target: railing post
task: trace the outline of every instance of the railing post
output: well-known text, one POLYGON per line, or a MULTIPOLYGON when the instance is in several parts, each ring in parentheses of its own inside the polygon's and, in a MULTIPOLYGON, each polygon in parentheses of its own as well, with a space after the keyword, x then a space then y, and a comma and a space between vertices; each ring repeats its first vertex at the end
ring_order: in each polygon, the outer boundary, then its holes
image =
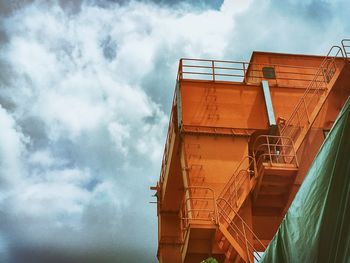
POLYGON ((242 62, 243 74, 243 83, 245 84, 247 82, 246 79, 246 73, 245 62, 242 62))
MULTIPOLYGON (((323 66, 325 65, 321 64, 320 72, 321 72, 323 79, 324 84, 327 85, 328 82, 326 74, 326 70, 323 66)), ((316 75, 316 77, 315 81, 317 82, 317 79, 318 75, 316 75)), ((316 74, 318 74, 317 72, 316 74)))
POLYGON ((236 184, 237 178, 237 174, 235 175, 234 184, 235 198, 236 209, 237 207, 238 209, 238 202, 237 201, 238 197, 238 193, 236 184))
POLYGON ((326 62, 326 77, 327 83, 326 81, 327 85, 329 83, 331 79, 330 72, 330 67, 332 60, 333 59, 327 59, 326 62))
POLYGON ((266 136, 267 145, 268 147, 268 151, 270 162, 271 166, 272 164, 272 159, 270 146, 269 142, 269 138, 266 136))
POLYGON ((214 60, 210 61, 213 63, 211 63, 212 65, 212 80, 215 81, 215 71, 214 60))
POLYGON ((302 98, 305 109, 307 120, 310 125, 310 119, 307 107, 305 100, 305 98, 302 98))
POLYGON ((254 177, 257 177, 258 175, 257 163, 256 162, 255 155, 253 158, 254 175, 254 177))
POLYGON ((342 47, 343 49, 341 53, 343 54, 341 55, 345 58, 343 59, 347 59, 348 57, 349 51, 348 53, 347 48, 349 48, 350 47, 349 44, 346 43, 350 41, 350 39, 344 39, 341 41, 342 47))
POLYGON ((213 192, 213 201, 212 199, 214 211, 215 224, 217 225, 219 223, 218 219, 219 221, 218 214, 216 200, 215 192, 213 192))
POLYGON ((249 263, 251 262, 249 252, 248 242, 247 238, 244 224, 243 219, 242 221, 242 227, 244 236, 246 249, 247 257, 249 263))
POLYGON ((178 76, 178 80, 182 80, 183 78, 182 74, 183 70, 183 66, 182 68, 183 63, 183 59, 181 57, 179 64, 178 76))
POLYGON ((290 142, 292 146, 294 158, 295 160, 296 166, 299 167, 298 161, 297 158, 297 153, 296 153, 294 145, 293 140, 290 139, 290 142))

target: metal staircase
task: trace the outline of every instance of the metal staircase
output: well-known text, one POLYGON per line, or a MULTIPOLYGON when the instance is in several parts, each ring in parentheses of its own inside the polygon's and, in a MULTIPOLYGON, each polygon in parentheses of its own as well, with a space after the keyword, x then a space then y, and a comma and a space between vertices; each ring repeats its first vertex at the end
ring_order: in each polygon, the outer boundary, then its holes
POLYGON ((249 246, 245 230, 245 223, 241 217, 237 223, 236 215, 243 203, 246 199, 250 192, 251 176, 255 174, 254 161, 252 157, 247 156, 241 160, 233 175, 221 193, 217 201, 219 230, 216 239, 220 249, 225 252, 227 260, 237 261, 240 257, 246 262, 251 259, 249 249, 254 248, 254 247, 249 246), (250 170, 252 166, 254 170, 250 170))
POLYGON ((283 123, 279 123, 279 135, 266 135, 258 137, 255 141, 253 148, 253 156, 257 163, 257 167, 258 181, 254 190, 253 198, 255 211, 259 214, 259 209, 262 214, 282 214, 287 204, 288 200, 298 169, 298 163, 296 154, 317 117, 341 72, 344 62, 344 52, 342 48, 338 46, 333 46, 325 57, 312 80, 308 85, 304 93, 295 107, 289 119, 283 123))
POLYGON ((252 188, 254 184, 254 177, 256 174, 255 163, 253 157, 249 156, 245 156, 241 161, 229 181, 225 186, 220 195, 219 194, 219 199, 224 199, 230 204, 238 211, 244 202, 247 196, 252 188))
POLYGON ((219 229, 219 233, 216 240, 219 244, 219 247, 225 252, 226 258, 230 262, 247 262, 252 263, 256 260, 259 261, 261 256, 260 256, 259 252, 255 249, 254 242, 258 242, 261 247, 266 248, 261 242, 241 216, 240 216, 236 210, 227 200, 222 198, 217 198, 218 217, 219 229))
POLYGON ((260 259, 260 255, 254 246, 254 241, 257 242, 265 249, 264 245, 259 240, 245 221, 238 213, 238 212, 254 187, 256 180, 255 181, 256 171, 256 163, 252 156, 246 156, 241 161, 237 167, 231 178, 222 191, 216 202, 218 214, 218 232, 216 237, 216 241, 219 247, 226 254, 226 259, 230 262, 253 262, 260 259))
POLYGON ((325 57, 313 78, 309 83, 304 93, 295 107, 289 119, 285 122, 279 124, 279 135, 265 135, 257 137, 252 150, 254 157, 248 156, 243 159, 229 181, 224 188, 216 202, 218 215, 218 233, 215 238, 221 250, 224 251, 228 262, 250 262, 259 261, 260 257, 254 246, 254 242, 265 249, 265 247, 245 221, 238 213, 243 204, 253 190, 253 207, 258 211, 281 214, 287 204, 289 194, 296 175, 298 171, 298 163, 296 155, 298 150, 322 108, 344 65, 344 59, 338 58, 347 58, 350 53, 350 39, 343 39, 342 47, 333 46, 325 57))
POLYGON ((293 140, 296 151, 298 150, 321 109, 341 71, 344 60, 337 61, 337 58, 344 58, 344 53, 342 48, 338 46, 333 46, 328 53, 322 62, 313 79, 309 84, 303 95, 297 104, 288 120, 284 124, 280 126, 280 135, 286 137, 290 138, 293 140))

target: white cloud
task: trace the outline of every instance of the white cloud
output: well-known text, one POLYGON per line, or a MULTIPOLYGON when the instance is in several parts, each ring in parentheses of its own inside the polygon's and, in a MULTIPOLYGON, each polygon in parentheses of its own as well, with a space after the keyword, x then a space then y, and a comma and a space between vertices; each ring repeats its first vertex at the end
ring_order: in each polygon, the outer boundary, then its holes
POLYGON ((126 143, 127 139, 130 139, 130 132, 129 132, 127 127, 123 126, 116 122, 113 122, 108 125, 108 129, 114 143, 118 150, 120 150, 122 153, 127 154, 128 150, 127 145, 125 145, 125 141, 126 143))
POLYGON ((28 141, 26 137, 24 137, 22 133, 19 132, 14 119, 7 111, 0 106, 0 121, 1 125, 0 140, 0 188, 5 187, 13 187, 20 181, 19 179, 22 171, 22 163, 25 152, 25 145, 28 141))
POLYGON ((48 150, 39 150, 34 152, 32 152, 28 159, 28 163, 33 165, 35 166, 46 167, 50 167, 58 162, 61 166, 62 162, 63 161, 58 160, 53 157, 51 152, 48 150))
POLYGON ((247 11, 254 1, 252 0, 228 0, 224 1, 220 9, 223 13, 236 14, 241 13, 245 11, 247 11))
MULTIPOLYGON (((54 219, 57 220, 60 215, 68 214, 72 219, 77 214, 81 214, 89 199, 89 192, 78 185, 74 185, 74 183, 61 181, 64 178, 60 178, 56 181, 50 182, 28 183, 18 196, 15 210, 17 214, 25 218, 29 216, 32 220, 46 218, 50 220, 54 219)), ((70 222, 62 222, 65 223, 72 223, 70 222)))
MULTIPOLYGON (((7 208, 6 214, 9 218, 15 217, 18 238, 37 244, 44 243, 63 244, 70 234, 81 235, 80 243, 72 246, 83 247, 85 233, 103 239, 104 227, 109 224, 113 233, 122 234, 121 220, 131 206, 131 199, 140 198, 132 195, 125 186, 139 188, 139 183, 143 184, 144 196, 148 191, 149 178, 157 179, 157 173, 145 176, 139 167, 150 161, 157 171, 166 121, 166 116, 145 92, 142 88, 142 78, 152 70, 152 60, 156 50, 153 46, 153 39, 135 31, 135 38, 131 38, 128 31, 121 37, 112 34, 113 28, 117 27, 118 13, 128 11, 124 9, 105 10, 101 8, 85 6, 83 11, 72 18, 54 5, 43 12, 43 6, 33 6, 17 11, 6 23, 10 38, 8 44, 3 48, 5 52, 2 59, 8 63, 13 71, 13 76, 9 79, 11 84, 2 92, 16 105, 10 114, 1 108, 0 118, 3 128, 1 144, 3 155, 7 155, 6 166, 0 167, 10 171, 2 177, 8 179, 15 169, 20 183, 11 187, 3 198, 7 208), (107 58, 102 46, 108 37, 116 43, 116 57, 107 58), (24 134, 30 139, 30 143, 24 144, 23 136, 14 129, 23 125, 24 134), (129 174, 127 170, 134 165, 138 166, 136 174, 129 174), (59 230, 66 233, 52 238, 52 234, 59 230), (140 150, 139 138, 143 138, 142 147, 149 150, 140 150), (126 41, 124 45, 119 43, 124 37, 126 41), (64 229, 75 229, 71 234, 64 229), (21 157, 22 152, 26 153, 26 159, 21 157)), ((144 204, 149 200, 144 200, 138 204, 142 216, 144 204)), ((150 217, 145 221, 148 225, 153 221, 150 217)), ((155 245, 155 231, 152 239, 155 245)), ((107 238, 107 242, 116 242, 107 238)))
POLYGON ((80 97, 69 94, 64 95, 53 92, 49 92, 38 99, 38 103, 35 107, 36 113, 45 123, 49 123, 52 134, 58 133, 62 136, 67 136, 67 132, 73 137, 78 136, 83 131, 88 131, 95 128, 104 121, 105 110, 103 107, 80 97), (47 109, 44 112, 43 109, 47 109))

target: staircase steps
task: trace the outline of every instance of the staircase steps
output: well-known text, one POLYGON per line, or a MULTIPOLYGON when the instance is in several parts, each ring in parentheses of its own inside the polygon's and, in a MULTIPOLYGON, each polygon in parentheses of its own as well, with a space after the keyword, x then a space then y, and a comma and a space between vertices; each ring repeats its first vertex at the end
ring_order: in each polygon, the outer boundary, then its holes
POLYGON ((219 218, 218 223, 219 221, 218 233, 217 231, 216 241, 223 252, 225 253, 227 262, 245 262, 254 263, 254 256, 259 257, 256 253, 257 253, 254 246, 254 239, 261 244, 259 245, 265 249, 265 247, 258 239, 251 229, 230 203, 228 203, 226 199, 218 198, 217 203, 219 218), (235 216, 230 216, 235 213, 235 216))
POLYGON ((342 69, 342 64, 335 60, 336 56, 343 53, 341 47, 334 57, 329 56, 336 46, 331 48, 305 92, 296 106, 291 116, 280 129, 280 136, 263 135, 265 141, 253 148, 254 157, 247 157, 249 165, 242 169, 241 165, 247 161, 242 161, 220 195, 217 200, 218 216, 218 228, 215 240, 226 256, 225 262, 255 262, 253 257, 260 258, 255 248, 259 247, 260 251, 265 249, 270 240, 261 242, 240 216, 238 212, 253 190, 253 207, 256 215, 269 215, 273 216, 280 215, 285 209, 296 176, 298 172, 298 162, 295 155, 322 108, 338 78, 342 69), (253 166, 254 168, 253 174, 250 173, 253 166), (241 229, 236 225, 242 225, 241 229))
POLYGON ((319 69, 297 105, 281 131, 281 136, 290 137, 294 143, 295 151, 298 151, 306 135, 312 126, 316 118, 321 110, 341 72, 345 63, 337 63, 336 56, 343 53, 342 48, 335 46, 333 46, 321 64, 319 69), (339 49, 334 57, 329 55, 338 48, 339 49))
POLYGON ((226 250, 226 258, 230 260, 233 253, 232 252, 232 251, 234 247, 234 251, 245 261, 243 262, 248 262, 248 260, 247 255, 245 251, 237 241, 231 234, 228 230, 227 228, 222 225, 219 225, 219 229, 222 234, 224 235, 225 239, 223 242, 223 244, 221 247, 225 252, 226 250))

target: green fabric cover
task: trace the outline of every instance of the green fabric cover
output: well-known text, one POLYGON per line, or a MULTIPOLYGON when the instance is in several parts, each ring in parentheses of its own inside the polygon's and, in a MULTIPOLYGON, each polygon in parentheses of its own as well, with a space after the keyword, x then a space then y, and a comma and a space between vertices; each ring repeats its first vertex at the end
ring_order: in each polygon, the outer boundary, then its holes
POLYGON ((350 262, 350 99, 348 99, 310 168, 305 179, 272 241, 270 243, 260 262, 267 263, 300 263, 325 262, 346 263, 350 262))

